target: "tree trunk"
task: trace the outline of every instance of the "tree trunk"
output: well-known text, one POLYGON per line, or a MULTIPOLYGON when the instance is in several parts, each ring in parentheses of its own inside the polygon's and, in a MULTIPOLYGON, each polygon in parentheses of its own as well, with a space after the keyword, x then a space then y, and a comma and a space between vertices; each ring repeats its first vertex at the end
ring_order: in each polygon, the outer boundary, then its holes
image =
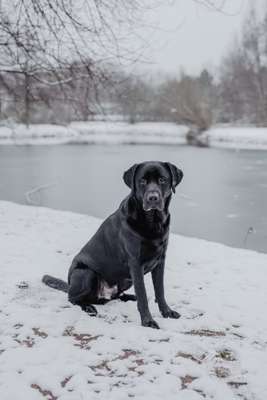
POLYGON ((187 143, 190 145, 200 147, 207 147, 209 146, 208 141, 206 138, 202 137, 202 135, 205 130, 200 128, 196 126, 191 126, 186 136, 187 143))
POLYGON ((25 73, 24 88, 24 123, 26 124, 27 128, 29 127, 30 119, 30 78, 27 72, 25 73))

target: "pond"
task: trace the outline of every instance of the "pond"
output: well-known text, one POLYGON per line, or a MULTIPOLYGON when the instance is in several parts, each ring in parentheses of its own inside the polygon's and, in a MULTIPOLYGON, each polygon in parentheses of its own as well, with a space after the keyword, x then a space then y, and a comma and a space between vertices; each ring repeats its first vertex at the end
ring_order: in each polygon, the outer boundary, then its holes
POLYGON ((88 214, 98 217, 104 218, 114 211, 128 191, 122 180, 122 174, 131 164, 146 160, 159 160, 173 162, 184 170, 184 180, 178 188, 172 202, 171 209, 172 215, 171 230, 177 233, 223 243, 236 247, 246 247, 267 253, 267 151, 239 151, 216 149, 203 149, 185 146, 123 145, 119 146, 93 145, 61 145, 56 146, 0 146, 0 199, 27 204, 26 193, 39 186, 43 186, 42 190, 30 194, 30 198, 38 205, 88 214))

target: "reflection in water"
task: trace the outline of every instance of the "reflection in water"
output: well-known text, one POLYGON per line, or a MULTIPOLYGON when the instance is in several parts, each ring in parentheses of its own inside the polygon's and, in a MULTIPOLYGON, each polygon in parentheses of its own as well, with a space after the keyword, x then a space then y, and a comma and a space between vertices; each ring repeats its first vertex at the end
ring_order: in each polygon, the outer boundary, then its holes
POLYGON ((267 161, 266 152, 204 149, 182 146, 178 147, 174 146, 89 146, 67 145, 65 146, 26 146, 22 147, 8 146, 0 146, 0 198, 22 203, 26 202, 25 194, 38 186, 48 185, 46 189, 37 192, 31 197, 36 201, 40 201, 41 205, 95 215, 104 218, 114 210, 128 191, 122 180, 122 173, 133 163, 153 159, 173 162, 183 169, 185 176, 173 199, 172 206, 172 231, 187 235, 220 242, 238 247, 245 247, 267 252, 267 161))

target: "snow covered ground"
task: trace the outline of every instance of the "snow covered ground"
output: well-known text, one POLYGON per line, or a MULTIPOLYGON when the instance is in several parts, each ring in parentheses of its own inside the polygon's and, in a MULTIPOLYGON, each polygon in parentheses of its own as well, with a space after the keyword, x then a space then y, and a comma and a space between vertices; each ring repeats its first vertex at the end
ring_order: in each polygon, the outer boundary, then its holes
POLYGON ((95 122, 74 122, 67 126, 47 125, 30 125, 28 129, 25 125, 14 125, 11 127, 0 126, 0 144, 14 144, 19 145, 32 144, 60 144, 64 143, 93 144, 186 144, 185 138, 188 128, 184 126, 180 126, 170 123, 140 123, 132 124, 121 122, 110 122, 97 121, 95 122))
POLYGON ((238 400, 267 400, 266 366, 267 362, 267 321, 266 317, 267 299, 267 255, 231 248, 218 244, 176 235, 171 235, 167 258, 166 279, 166 292, 170 305, 183 315, 179 320, 166 320, 161 317, 153 300, 153 293, 150 275, 146 279, 152 314, 162 329, 156 330, 141 327, 135 303, 110 302, 104 306, 98 306, 99 315, 95 318, 89 317, 78 308, 69 304, 65 294, 48 288, 41 283, 42 274, 49 273, 65 279, 72 258, 98 227, 100 221, 92 217, 42 208, 28 207, 0 201, 0 386, 1 400, 107 400, 124 400, 129 398, 147 400, 161 399, 176 400, 238 400))
POLYGON ((211 147, 218 147, 240 149, 267 150, 267 128, 247 127, 228 127, 215 127, 206 132, 202 135, 204 139, 206 139, 211 147))

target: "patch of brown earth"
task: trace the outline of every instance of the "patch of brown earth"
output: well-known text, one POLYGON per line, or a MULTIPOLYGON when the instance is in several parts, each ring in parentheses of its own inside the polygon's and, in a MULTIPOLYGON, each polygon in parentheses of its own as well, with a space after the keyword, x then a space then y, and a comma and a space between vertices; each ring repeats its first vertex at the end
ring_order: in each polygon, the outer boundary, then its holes
POLYGON ((180 377, 181 382, 181 386, 182 390, 187 389, 188 385, 192 383, 193 381, 197 379, 197 377, 194 377, 190 375, 185 375, 184 377, 180 377))

